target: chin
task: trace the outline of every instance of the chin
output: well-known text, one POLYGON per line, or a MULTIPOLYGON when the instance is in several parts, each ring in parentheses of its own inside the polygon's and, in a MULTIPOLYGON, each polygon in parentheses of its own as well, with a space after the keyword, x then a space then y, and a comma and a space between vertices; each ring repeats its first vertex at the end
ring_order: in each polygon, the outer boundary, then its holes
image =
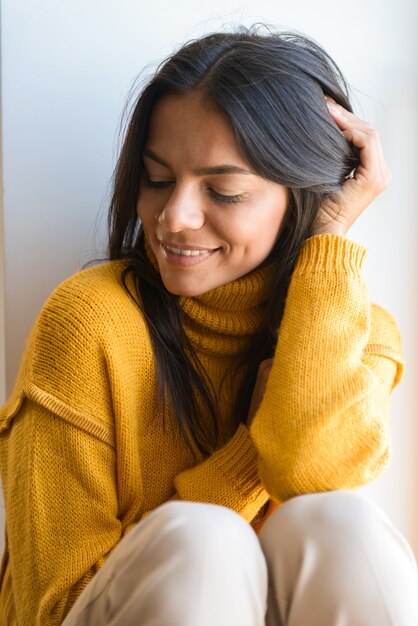
POLYGON ((221 285, 217 283, 213 284, 196 284, 178 281, 165 280, 163 275, 162 277, 162 281, 167 291, 173 294, 178 296, 191 297, 196 297, 202 295, 207 292, 221 285))
POLYGON ((164 285, 168 291, 174 295, 188 297, 196 297, 201 295, 210 289, 188 287, 168 285, 164 283, 164 285))

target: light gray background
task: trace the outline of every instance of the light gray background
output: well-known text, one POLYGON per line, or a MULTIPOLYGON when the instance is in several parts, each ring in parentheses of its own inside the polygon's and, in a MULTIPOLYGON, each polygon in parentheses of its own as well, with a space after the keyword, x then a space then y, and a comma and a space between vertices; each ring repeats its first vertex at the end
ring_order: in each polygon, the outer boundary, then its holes
MULTIPOLYGON (((240 4, 230 0, 211 0, 210 9, 191 0, 140 2, 125 0, 60 0, 2 0, 2 93, 4 248, 0 254, 0 309, 3 313, 1 276, 4 268, 5 317, 0 320, 0 353, 3 357, 3 322, 6 330, 5 360, 8 391, 14 380, 28 330, 53 287, 102 251, 109 181, 117 154, 117 130, 126 95, 139 71, 152 61, 159 61, 186 40, 234 23, 268 22, 281 29, 297 29, 317 39, 337 61, 353 89, 355 112, 378 128, 394 178, 391 187, 370 206, 348 235, 370 250, 366 268, 372 299, 393 312, 401 328, 407 362, 406 376, 392 398, 393 459, 383 477, 364 490, 385 509, 418 551, 417 433, 416 418, 418 403, 418 304, 417 291, 418 255, 416 243, 418 231, 415 185, 418 168, 416 146, 418 135, 416 111, 418 107, 416 27, 418 23, 418 4, 413 0, 355 0, 349 4, 326 0, 302 0, 262 1, 240 4)), ((0 357, 0 392, 5 399, 3 361, 0 357)))

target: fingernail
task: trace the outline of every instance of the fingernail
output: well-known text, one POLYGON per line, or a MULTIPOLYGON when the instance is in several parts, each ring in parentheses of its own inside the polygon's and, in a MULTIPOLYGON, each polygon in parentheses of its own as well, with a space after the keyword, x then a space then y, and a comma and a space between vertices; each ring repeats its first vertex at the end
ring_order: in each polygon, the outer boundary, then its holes
POLYGON ((333 104, 328 102, 327 101, 327 105, 330 111, 332 111, 332 112, 342 116, 343 115, 342 111, 333 104))

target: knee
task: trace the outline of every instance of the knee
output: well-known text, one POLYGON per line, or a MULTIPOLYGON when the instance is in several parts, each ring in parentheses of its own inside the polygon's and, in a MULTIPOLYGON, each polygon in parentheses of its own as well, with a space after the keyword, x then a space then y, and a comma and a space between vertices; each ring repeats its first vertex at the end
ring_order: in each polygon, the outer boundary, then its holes
POLYGON ((325 598, 334 606, 344 606, 355 616, 352 623, 367 623, 363 612, 369 612, 371 607, 380 607, 385 616, 384 621, 391 615, 393 624, 410 624, 410 607, 416 606, 417 590, 417 566, 410 546, 381 509, 372 501, 358 493, 343 490, 297 496, 286 502, 269 518, 261 531, 259 538, 270 568, 274 584, 280 588, 283 597, 292 597, 296 590, 304 587, 307 594, 325 598), (358 597, 362 597, 361 604, 356 603, 358 597))
POLYGON ((211 504, 182 501, 174 501, 159 506, 147 519, 158 527, 158 534, 161 538, 166 532, 170 533, 173 543, 177 549, 197 555, 204 551, 206 559, 209 554, 218 559, 220 553, 224 556, 233 553, 236 559, 252 553, 260 552, 259 544, 255 534, 249 524, 235 512, 225 507, 211 504))
MULTIPOLYGON (((142 541, 145 547, 136 569, 141 575, 145 591, 139 599, 153 608, 149 612, 153 619, 145 622, 159 624, 261 624, 265 610, 265 598, 267 594, 267 569, 264 556, 254 531, 239 515, 227 508, 210 504, 179 501, 172 501, 157 508, 138 524, 137 545, 142 541)), ((142 605, 137 615, 143 616, 146 612, 142 605)))
POLYGON ((379 529, 390 523, 384 513, 369 499, 357 493, 345 490, 325 492, 297 496, 285 502, 271 517, 266 523, 260 534, 260 540, 268 543, 290 534, 293 540, 298 538, 302 541, 309 536, 324 537, 328 544, 334 540, 338 545, 343 540, 361 538, 362 541, 375 538, 378 533, 379 529))

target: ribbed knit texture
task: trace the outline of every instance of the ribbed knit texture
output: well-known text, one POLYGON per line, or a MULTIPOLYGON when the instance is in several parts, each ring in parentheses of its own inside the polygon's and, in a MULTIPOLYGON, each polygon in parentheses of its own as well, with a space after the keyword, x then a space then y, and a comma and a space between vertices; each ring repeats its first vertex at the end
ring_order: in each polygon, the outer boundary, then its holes
POLYGON ((59 625, 74 602, 124 534, 148 512, 171 498, 208 502, 229 506, 250 522, 271 497, 276 506, 289 497, 306 492, 355 487, 378 477, 388 459, 389 438, 387 426, 389 394, 401 377, 403 365, 398 328, 389 313, 370 302, 361 272, 366 250, 357 244, 335 235, 319 235, 306 241, 291 281, 267 389, 250 431, 231 412, 240 379, 232 376, 220 391, 221 378, 247 345, 249 336, 258 330, 272 276, 268 267, 195 298, 181 297, 186 331, 219 394, 219 416, 222 436, 217 450, 207 460, 195 460, 174 430, 164 429, 161 408, 156 397, 155 367, 148 331, 139 309, 123 289, 119 278, 124 262, 112 262, 80 272, 60 285, 47 301, 31 333, 14 390, 0 413, 0 462, 7 517, 7 546, 3 562, 0 601, 0 623, 9 626, 59 625))

